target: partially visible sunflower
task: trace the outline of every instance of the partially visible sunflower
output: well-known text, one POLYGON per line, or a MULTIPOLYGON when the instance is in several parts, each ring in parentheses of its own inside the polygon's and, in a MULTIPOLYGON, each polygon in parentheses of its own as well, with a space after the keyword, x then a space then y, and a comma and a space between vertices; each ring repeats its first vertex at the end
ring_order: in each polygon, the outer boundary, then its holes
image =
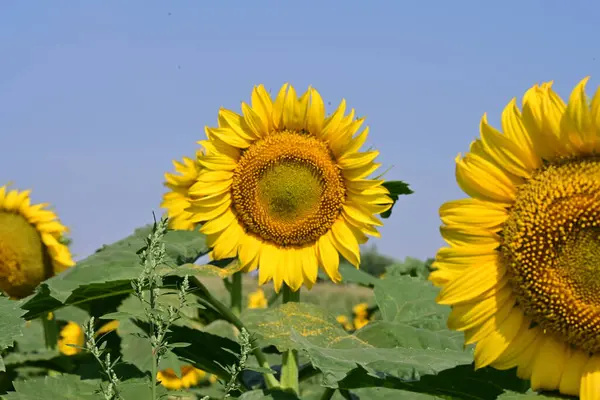
POLYGON ((382 180, 368 178, 381 165, 374 162, 379 151, 359 152, 368 135, 368 128, 356 134, 365 119, 356 117, 353 109, 345 116, 346 106, 344 99, 333 114, 326 118, 324 102, 318 92, 311 88, 299 98, 291 85, 284 84, 274 102, 262 85, 254 88, 250 105, 242 102, 242 115, 223 109, 219 111, 217 128, 205 128, 208 140, 199 141, 206 153, 198 158, 201 169, 197 181, 188 192, 195 197, 187 211, 193 214, 189 221, 203 224, 201 231, 207 235, 214 260, 238 256, 246 272, 258 268, 260 285, 272 280, 278 292, 284 282, 295 292, 304 284, 309 288, 316 282, 319 265, 335 283, 342 279, 338 270, 340 254, 358 268, 360 261, 359 244, 365 243, 368 235, 379 237, 376 227, 383 224, 376 216, 390 208, 393 203, 382 180))
POLYGON ((85 338, 85 335, 82 327, 77 323, 70 320, 61 330, 59 335, 59 339, 57 344, 60 352, 61 353, 69 356, 77 354, 81 352, 81 348, 73 347, 69 345, 75 345, 79 347, 83 346, 85 338))
POLYGON ((367 303, 363 302, 358 304, 353 307, 353 314, 354 316, 353 321, 354 329, 357 330, 367 325, 370 321, 368 307, 367 303))
POLYGON ((346 315, 338 315, 336 318, 337 322, 347 331, 351 331, 354 330, 354 327, 352 323, 351 323, 346 315))
MULTIPOLYGON (((192 159, 187 157, 183 157, 182 162, 177 161, 173 161, 176 173, 164 173, 165 181, 164 185, 171 190, 163 195, 163 200, 161 203, 161 207, 167 210, 167 214, 169 219, 169 227, 173 229, 182 230, 193 230, 197 224, 191 221, 192 214, 186 210, 190 205, 191 198, 189 192, 190 187, 196 182, 200 169, 197 159, 192 159)), ((203 154, 199 150, 198 155, 203 154)))
POLYGON ((263 308, 267 308, 268 304, 268 302, 264 292, 261 288, 258 288, 257 290, 248 294, 248 308, 251 309, 263 308))
POLYGON ((181 366, 181 377, 178 377, 173 369, 170 368, 157 372, 157 380, 166 388, 172 390, 176 390, 184 388, 188 388, 196 385, 206 376, 206 372, 191 365, 181 366))
POLYGON ((113 320, 108 322, 103 325, 96 331, 95 335, 97 336, 111 332, 117 329, 120 325, 120 321, 117 320, 113 320))
POLYGON ((30 190, 22 191, 8 190, 7 186, 0 186, 0 289, 13 298, 22 298, 28 296, 40 282, 74 265, 69 249, 63 242, 67 228, 61 224, 54 212, 46 209, 47 204, 30 205, 30 190))
POLYGON ((567 104, 552 90, 551 83, 535 86, 525 93, 521 112, 514 98, 502 112, 502 133, 489 125, 484 114, 480 126, 481 138, 474 141, 466 155, 456 159, 456 176, 459 187, 471 198, 448 202, 441 207, 441 234, 449 246, 439 250, 429 279, 441 289, 437 302, 453 306, 447 326, 464 332, 466 344, 476 343, 475 364, 478 369, 490 365, 499 369, 517 368, 517 376, 530 380, 533 390, 558 390, 564 394, 579 396, 584 400, 598 399, 600 391, 600 90, 589 100, 585 93, 586 78, 575 87, 567 104))

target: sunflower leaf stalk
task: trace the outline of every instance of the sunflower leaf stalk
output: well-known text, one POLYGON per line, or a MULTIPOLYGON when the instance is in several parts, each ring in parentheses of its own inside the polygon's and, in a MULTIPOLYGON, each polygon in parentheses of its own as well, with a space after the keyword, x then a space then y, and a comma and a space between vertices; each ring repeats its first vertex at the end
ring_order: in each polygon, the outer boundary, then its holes
POLYGON ((138 251, 139 258, 143 269, 138 279, 132 282, 134 293, 143 305, 145 315, 149 325, 148 337, 152 348, 151 386, 153 400, 157 400, 157 380, 158 366, 162 358, 169 350, 167 334, 171 325, 181 317, 181 311, 187 304, 187 293, 190 286, 187 274, 184 278, 178 292, 178 307, 169 306, 166 310, 159 304, 160 290, 162 283, 162 276, 157 272, 157 268, 165 262, 166 250, 163 238, 168 228, 168 219, 163 217, 158 223, 155 221, 152 231, 146 239, 146 246, 138 251))
POLYGON ((43 315, 41 319, 44 331, 45 344, 48 349, 56 349, 59 335, 59 331, 56 319, 54 318, 53 313, 50 312, 43 315))
MULTIPOLYGON (((204 306, 209 307, 220 313, 223 318, 241 331, 246 329, 242 321, 224 304, 214 297, 211 293, 206 290, 192 290, 191 293, 197 296, 198 302, 204 306)), ((260 347, 253 347, 252 352, 261 368, 270 369, 270 366, 265 356, 260 347)), ((271 372, 264 372, 263 375, 267 388, 271 389, 280 387, 280 383, 271 372)), ((191 278, 192 285, 198 288, 203 288, 202 283, 195 277, 191 278)))
POLYGON ((241 313, 242 307, 243 287, 242 284, 243 283, 242 278, 242 273, 237 271, 234 275, 233 273, 230 289, 231 305, 231 309, 234 314, 239 317, 241 313))
MULTIPOLYGON (((298 354, 297 350, 290 349, 284 352, 282 358, 281 387, 284 390, 290 390, 299 395, 299 375, 298 354)), ((300 302, 300 291, 294 291, 288 286, 284 284, 282 289, 283 293, 283 303, 296 302, 300 302)))

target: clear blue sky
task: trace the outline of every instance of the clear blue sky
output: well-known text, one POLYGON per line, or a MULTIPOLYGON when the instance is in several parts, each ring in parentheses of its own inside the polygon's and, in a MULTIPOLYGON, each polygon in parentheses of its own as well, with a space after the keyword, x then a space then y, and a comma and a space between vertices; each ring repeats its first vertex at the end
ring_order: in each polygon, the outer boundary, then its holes
POLYGON ((72 231, 74 251, 79 259, 102 245, 123 238, 135 228, 149 222, 163 192, 163 172, 171 170, 171 159, 194 154, 205 125, 215 125, 219 106, 239 110, 241 101, 248 101, 253 85, 261 83, 275 90, 288 81, 303 91, 311 83, 335 106, 343 96, 372 127, 369 144, 379 148, 384 166, 395 166, 387 178, 407 180, 417 193, 400 201, 376 243, 379 249, 396 257, 413 256, 423 258, 433 255, 440 245, 438 207, 446 200, 463 197, 454 180, 454 159, 477 135, 480 116, 486 111, 495 123, 504 105, 537 81, 555 79, 558 92, 566 96, 577 81, 591 74, 590 91, 598 85, 600 61, 600 4, 590 1, 393 1, 268 1, 238 2, 118 0, 89 2, 1 0, 0 6, 0 183, 14 180, 16 188, 32 188, 34 201, 51 202, 72 231))

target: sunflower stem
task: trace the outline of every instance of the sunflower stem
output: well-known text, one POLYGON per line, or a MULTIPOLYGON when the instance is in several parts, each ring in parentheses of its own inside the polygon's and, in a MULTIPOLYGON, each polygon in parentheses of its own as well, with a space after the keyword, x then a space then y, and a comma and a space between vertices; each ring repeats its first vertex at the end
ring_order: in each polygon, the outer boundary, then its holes
MULTIPOLYGON (((198 297, 198 299, 201 304, 207 306, 212 307, 217 311, 229 322, 239 330, 246 329, 242 321, 230 309, 217 299, 207 290, 190 291, 198 297)), ((267 360, 264 354, 259 347, 255 347, 252 352, 256 359, 260 367, 270 369, 270 365, 267 360)), ((263 373, 263 375, 267 388, 271 389, 280 387, 280 383, 272 373, 263 373)), ((203 288, 203 284, 195 276, 189 279, 191 283, 198 288, 203 288)))
POLYGON ((231 310, 238 318, 241 314, 242 306, 242 272, 237 272, 233 274, 232 278, 230 294, 231 302, 231 310))
POLYGON ((325 388, 325 389, 320 398, 320 400, 330 400, 333 396, 335 393, 336 389, 330 388, 325 388))
POLYGON ((44 332, 45 344, 48 349, 55 349, 57 345, 59 334, 58 326, 52 312, 44 314, 41 318, 43 326, 44 332))
MULTIPOLYGON (((283 353, 282 360, 281 383, 281 387, 283 390, 287 389, 292 391, 297 395, 299 395, 299 371, 298 354, 297 350, 288 350, 283 353)), ((283 303, 296 302, 300 302, 300 291, 292 291, 285 283, 282 288, 283 292, 283 303)))

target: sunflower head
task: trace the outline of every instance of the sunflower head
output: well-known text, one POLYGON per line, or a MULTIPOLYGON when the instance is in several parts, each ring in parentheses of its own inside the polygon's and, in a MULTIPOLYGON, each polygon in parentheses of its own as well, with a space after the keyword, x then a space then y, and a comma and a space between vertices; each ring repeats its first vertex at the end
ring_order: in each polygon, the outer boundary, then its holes
MULTIPOLYGON (((167 215, 169 219, 169 228, 179 230, 194 230, 197 224, 191 221, 192 214, 185 210, 190 206, 191 196, 189 192, 190 187, 195 183, 200 170, 200 166, 197 161, 197 157, 193 159, 187 157, 183 157, 182 161, 172 161, 176 172, 164 174, 165 180, 164 185, 170 190, 163 195, 161 207, 166 209, 167 215)), ((198 151, 197 156, 201 155, 202 151, 198 151)))
POLYGON ((29 295, 40 282, 66 269, 74 264, 68 248, 63 241, 63 235, 67 232, 67 228, 61 224, 55 213, 46 209, 46 204, 30 205, 30 191, 7 190, 7 186, 0 186, 0 289, 13 298, 21 298, 29 295))
POLYGON ((284 282, 294 291, 304 284, 310 288, 316 280, 319 265, 335 283, 342 279, 338 271, 340 254, 357 267, 360 262, 359 244, 367 242, 367 235, 379 236, 376 227, 383 225, 376 216, 390 208, 392 201, 382 181, 368 178, 379 166, 375 161, 378 151, 360 151, 368 135, 368 128, 357 134, 365 119, 357 118, 353 109, 347 116, 345 100, 330 116, 326 117, 324 103, 318 92, 311 88, 299 98, 292 86, 284 84, 274 101, 262 85, 254 88, 250 105, 242 102, 242 114, 220 109, 217 128, 206 127, 207 140, 200 141, 205 153, 197 158, 201 169, 189 192, 193 198, 187 212, 191 213, 190 222, 203 224, 201 231, 207 235, 213 258, 220 259, 238 256, 246 272, 259 268, 259 280, 261 284, 273 279, 277 292, 284 282))
POLYGON ((157 372, 157 380, 166 388, 172 390, 178 390, 184 388, 188 388, 196 385, 206 376, 206 372, 196 368, 191 365, 181 367, 180 377, 178 377, 174 370, 170 368, 157 372))
POLYGON ((585 95, 585 79, 575 87, 567 104, 552 90, 551 82, 534 86, 525 94, 521 111, 513 99, 502 113, 502 133, 489 125, 484 114, 480 126, 481 137, 471 144, 470 151, 463 157, 457 157, 456 176, 458 184, 470 198, 448 202, 441 207, 442 235, 449 246, 439 250, 429 279, 441 289, 437 302, 453 306, 447 326, 464 332, 466 344, 476 343, 475 360, 477 369, 489 365, 502 369, 517 367, 517 375, 530 381, 534 390, 558 390, 564 394, 581 396, 584 400, 597 399, 600 387, 600 90, 590 99, 585 95))
POLYGON ((68 356, 77 354, 81 351, 81 347, 83 346, 85 337, 83 329, 80 325, 73 321, 69 321, 61 330, 59 335, 59 339, 57 344, 60 352, 61 353, 68 356), (78 346, 79 347, 74 347, 70 345, 78 346))

